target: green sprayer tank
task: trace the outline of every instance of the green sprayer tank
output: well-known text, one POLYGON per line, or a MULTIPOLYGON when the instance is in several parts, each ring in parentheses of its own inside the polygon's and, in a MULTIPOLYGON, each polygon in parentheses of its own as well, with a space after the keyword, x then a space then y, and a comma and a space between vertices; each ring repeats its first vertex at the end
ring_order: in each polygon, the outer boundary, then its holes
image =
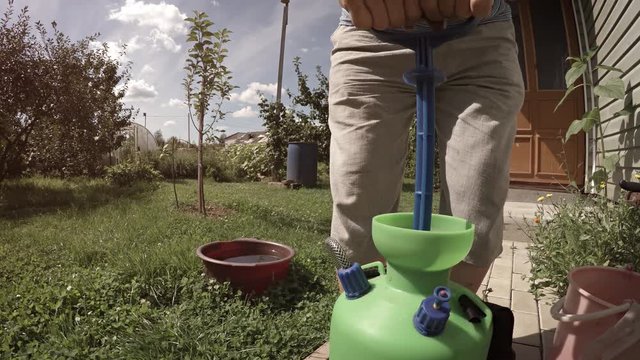
MULTIPOLYGON (((345 291, 336 302, 332 313, 330 336, 330 360, 419 360, 486 359, 492 334, 492 315, 490 310, 474 293, 449 280, 449 269, 463 259, 470 249, 474 234, 474 226, 465 220, 448 216, 432 215, 431 231, 413 230, 413 213, 382 214, 373 219, 373 237, 375 245, 387 262, 386 270, 382 263, 376 262, 364 265, 362 269, 377 267, 380 275, 367 281, 357 263, 345 271, 353 270, 355 281, 344 280, 345 291), (434 290, 443 287, 449 288, 450 295, 447 302, 450 310, 442 331, 435 334, 423 334, 417 329, 414 319, 423 310, 422 305, 428 298, 434 298, 434 290), (350 299, 354 287, 356 294, 350 299), (357 294, 359 289, 364 289, 362 294, 357 294)), ((429 303, 426 308, 434 308, 429 303)))
MULTIPOLYGON (((433 48, 456 37, 462 36, 475 26, 475 20, 471 19, 460 26, 454 26, 445 31, 386 34, 391 40, 416 50, 416 69, 405 73, 405 80, 416 87, 417 107, 416 182, 414 213, 380 214, 372 219, 372 235, 374 244, 386 261, 386 267, 380 262, 342 265, 337 274, 344 290, 335 303, 331 320, 329 355, 330 360, 467 360, 487 358, 492 335, 492 312, 473 292, 449 280, 450 269, 463 260, 470 250, 474 237, 474 226, 466 220, 450 216, 431 214, 432 203, 435 106, 435 85, 445 77, 432 67, 433 48), (369 279, 364 272, 375 267, 380 275, 369 279)), ((342 251, 337 244, 329 244, 341 263, 342 251)))

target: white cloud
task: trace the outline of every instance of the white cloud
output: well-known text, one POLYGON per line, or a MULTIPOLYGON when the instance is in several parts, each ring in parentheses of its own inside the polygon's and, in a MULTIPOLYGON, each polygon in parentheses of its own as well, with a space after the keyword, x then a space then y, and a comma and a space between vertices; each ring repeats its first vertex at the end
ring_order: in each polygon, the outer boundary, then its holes
POLYGON ((158 93, 154 86, 148 83, 144 80, 140 79, 141 80, 132 80, 129 82, 127 90, 125 94, 125 101, 149 101, 156 97, 158 93))
POLYGON ((140 43, 140 39, 139 36, 135 35, 137 36, 132 37, 127 44, 127 52, 133 52, 143 47, 144 45, 140 43))
POLYGON ((307 48, 301 48, 301 50, 300 48, 301 52, 306 53, 310 50, 307 48))
MULTIPOLYGON (((111 11, 108 18, 126 23, 134 24, 140 27, 150 28, 149 36, 143 38, 144 42, 151 44, 155 49, 165 49, 175 53, 179 51, 181 47, 174 38, 176 36, 184 36, 188 30, 184 20, 187 16, 176 6, 163 1, 157 4, 134 0, 126 0, 125 4, 119 8, 111 11)), ((134 36, 128 44, 130 51, 134 51, 142 47, 139 36, 134 36)))
POLYGON ((149 74, 155 72, 155 69, 151 66, 149 64, 145 64, 141 70, 140 73, 143 74, 149 74))
POLYGON ((249 118, 258 116, 258 113, 254 110, 253 110, 251 106, 247 106, 245 107, 232 113, 232 117, 235 118, 249 118))
POLYGON ((163 125, 164 127, 173 126, 177 123, 176 122, 172 120, 167 120, 169 121, 165 121, 163 125))
POLYGON ((182 108, 186 108, 187 107, 184 101, 184 100, 179 99, 175 98, 171 98, 167 103, 162 104, 162 107, 182 108))
POLYGON ((144 1, 126 0, 125 4, 118 9, 110 11, 109 20, 116 20, 127 23, 134 23, 139 26, 143 26, 156 28, 165 33, 172 34, 185 34, 187 30, 184 20, 187 16, 176 6, 163 1, 157 4, 151 3, 145 3, 144 1))
POLYGON ((220 2, 217 0, 212 0, 211 2, 214 7, 216 7, 220 6, 220 2))
POLYGON ((173 38, 166 33, 158 29, 154 29, 150 31, 150 35, 148 38, 153 45, 154 48, 163 48, 172 52, 176 53, 181 50, 181 45, 178 45, 173 38))
POLYGON ((257 104, 260 102, 260 98, 259 94, 275 96, 277 91, 277 84, 273 83, 268 84, 264 84, 257 82, 253 82, 248 85, 246 89, 240 93, 232 93, 229 100, 233 102, 237 101, 246 103, 251 104, 257 104))

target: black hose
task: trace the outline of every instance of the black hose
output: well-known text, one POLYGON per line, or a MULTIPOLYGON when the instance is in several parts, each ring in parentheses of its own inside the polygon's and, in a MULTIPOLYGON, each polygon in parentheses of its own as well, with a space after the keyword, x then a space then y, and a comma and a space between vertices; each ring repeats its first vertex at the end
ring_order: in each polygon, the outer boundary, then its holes
POLYGON ((640 192, 640 183, 638 182, 629 182, 625 180, 621 180, 619 184, 622 189, 631 192, 640 192))

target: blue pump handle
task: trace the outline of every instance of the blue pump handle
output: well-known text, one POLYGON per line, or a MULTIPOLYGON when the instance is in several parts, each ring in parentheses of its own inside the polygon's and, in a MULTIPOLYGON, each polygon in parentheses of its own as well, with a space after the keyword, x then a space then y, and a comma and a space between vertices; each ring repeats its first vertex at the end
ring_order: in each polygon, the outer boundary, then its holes
POLYGON ((435 146, 435 85, 444 80, 444 76, 433 67, 433 49, 448 41, 461 37, 469 33, 477 24, 477 19, 469 18, 463 23, 452 26, 442 31, 387 32, 377 32, 378 36, 384 40, 402 45, 415 50, 416 56, 416 68, 404 74, 404 79, 407 83, 416 86, 416 113, 417 117, 416 136, 416 173, 414 197, 414 219, 413 228, 417 230, 430 230, 433 201, 433 169, 435 146))
POLYGON ((461 23, 452 25, 443 30, 418 30, 414 31, 400 30, 373 31, 376 35, 383 40, 401 45, 411 49, 416 50, 418 45, 418 40, 425 39, 429 41, 432 48, 436 48, 446 42, 465 36, 476 27, 478 23, 478 19, 471 17, 461 23))

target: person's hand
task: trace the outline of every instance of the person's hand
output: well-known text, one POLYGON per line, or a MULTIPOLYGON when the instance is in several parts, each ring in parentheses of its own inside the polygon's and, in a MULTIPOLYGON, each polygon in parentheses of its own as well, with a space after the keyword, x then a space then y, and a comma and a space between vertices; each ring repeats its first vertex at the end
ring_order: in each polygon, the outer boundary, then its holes
POLYGON ((470 17, 481 18, 487 17, 491 12, 493 5, 493 0, 420 0, 420 6, 425 18, 432 23, 441 23, 449 19, 466 19, 470 17))
POLYGON ((383 30, 389 28, 410 28, 421 19, 426 19, 437 27, 448 19, 465 19, 470 17, 483 18, 489 15, 493 5, 493 0, 339 0, 342 7, 349 11, 354 25, 360 29, 370 29, 383 30))
POLYGON ((411 27, 423 17, 423 12, 420 4, 420 0, 339 0, 342 7, 346 9, 350 13, 354 26, 360 29, 371 29, 382 30, 390 28, 400 28, 411 27))

